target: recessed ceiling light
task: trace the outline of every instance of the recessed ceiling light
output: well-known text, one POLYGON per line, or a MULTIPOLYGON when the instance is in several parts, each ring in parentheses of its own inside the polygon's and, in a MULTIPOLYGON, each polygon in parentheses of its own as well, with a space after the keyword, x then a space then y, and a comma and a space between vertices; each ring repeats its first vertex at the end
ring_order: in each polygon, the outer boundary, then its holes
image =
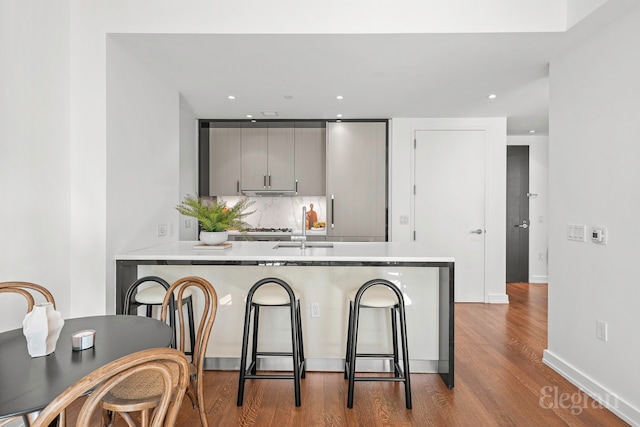
POLYGON ((343 99, 343 96, 342 95, 338 95, 337 94, 336 99, 341 100, 343 99))
POLYGON ((535 133, 537 131, 533 130, 530 130, 527 132, 531 133, 535 133))
POLYGON ((251 118, 254 117, 250 114, 247 114, 246 116, 247 118, 251 118))
POLYGON ((336 117, 341 118, 342 116, 342 114, 337 114, 336 117))
POLYGON ((228 98, 230 100, 234 100, 236 97, 232 95, 229 95, 228 98))
POLYGON ((341 123, 341 120, 336 120, 337 123, 341 123))
POLYGON ((256 120, 254 119, 250 121, 253 123, 256 123, 256 120))
POLYGON ((495 94, 491 94, 487 97, 490 99, 494 99, 498 96, 495 94))

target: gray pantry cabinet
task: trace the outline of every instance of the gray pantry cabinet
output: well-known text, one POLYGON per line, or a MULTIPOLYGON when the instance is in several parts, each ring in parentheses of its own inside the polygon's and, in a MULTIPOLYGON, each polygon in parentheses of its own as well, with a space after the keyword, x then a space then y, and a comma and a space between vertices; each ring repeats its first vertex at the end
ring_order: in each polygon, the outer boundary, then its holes
POLYGON ((387 122, 330 122, 326 128, 326 151, 327 241, 386 241, 386 168, 387 122))

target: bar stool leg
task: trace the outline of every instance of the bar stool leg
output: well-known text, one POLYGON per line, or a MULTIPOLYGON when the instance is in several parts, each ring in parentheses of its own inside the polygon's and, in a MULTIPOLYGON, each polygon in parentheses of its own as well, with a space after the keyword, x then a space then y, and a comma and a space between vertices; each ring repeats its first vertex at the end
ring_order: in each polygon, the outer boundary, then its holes
POLYGON ((353 302, 349 302, 349 310, 348 321, 347 332, 346 351, 344 369, 344 379, 347 379, 348 377, 351 349, 352 329, 353 307, 353 302))
POLYGON ((304 350, 302 334, 302 320, 301 315, 300 302, 296 300, 297 329, 298 335, 299 350, 299 354, 297 359, 294 358, 294 360, 298 360, 302 367, 301 374, 301 378, 306 378, 306 363, 304 354, 304 350))
POLYGON ((393 362, 394 376, 397 378, 401 376, 401 373, 399 369, 399 364, 398 341, 398 332, 396 315, 397 315, 396 311, 396 307, 392 307, 390 310, 392 331, 393 349, 393 362))
POLYGON ((242 345, 240 367, 238 393, 237 402, 237 406, 242 406, 243 402, 246 369, 247 354, 247 350, 249 335, 249 326, 251 315, 251 303, 248 299, 247 304, 245 311, 245 315, 243 331, 243 341, 242 345))
POLYGON ((409 367, 408 346, 406 326, 406 319, 405 308, 403 304, 399 304, 398 311, 399 311, 400 319, 401 336, 402 344, 403 359, 404 379, 405 388, 406 406, 407 409, 412 409, 410 381, 410 371, 409 367))
MULTIPOLYGON (((194 315, 192 298, 189 297, 186 299, 188 317, 189 329, 189 336, 190 340, 191 352, 184 352, 188 355, 194 356, 196 342, 195 333, 195 328, 194 315)), ((203 351, 206 349, 202 349, 203 351)))
POLYGON ((295 304, 295 300, 290 306, 291 329, 292 345, 293 372, 294 380, 295 407, 301 406, 300 385, 300 379, 301 375, 300 370, 300 364, 298 363, 299 347, 298 325, 295 304))
POLYGON ((355 379, 355 371, 356 357, 357 341, 359 317, 359 304, 353 304, 353 317, 351 323, 351 342, 349 346, 349 354, 348 381, 348 408, 353 408, 354 389, 355 379))
POLYGON ((257 371, 257 354, 259 322, 259 316, 260 306, 256 305, 253 305, 253 329, 252 342, 251 363, 250 368, 251 375, 256 375, 257 371))

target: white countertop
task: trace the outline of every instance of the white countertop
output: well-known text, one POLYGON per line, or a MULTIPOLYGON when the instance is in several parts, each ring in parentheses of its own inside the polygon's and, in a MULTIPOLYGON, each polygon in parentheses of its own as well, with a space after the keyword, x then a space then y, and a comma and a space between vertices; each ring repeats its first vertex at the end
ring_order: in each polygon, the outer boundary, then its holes
POLYGON ((333 242, 333 248, 283 248, 273 249, 279 243, 274 241, 262 242, 234 241, 231 248, 225 249, 195 249, 202 242, 196 241, 180 241, 162 245, 138 250, 116 255, 115 260, 151 261, 158 260, 187 261, 191 260, 214 261, 262 261, 269 262, 288 261, 387 262, 454 262, 454 258, 431 253, 423 246, 417 243, 371 242, 333 242))
MULTIPOLYGON (((290 232, 282 231, 259 231, 245 232, 249 236, 289 236, 296 235, 294 236, 302 235, 302 230, 294 230, 290 232)), ((326 236, 326 228, 320 229, 311 229, 305 231, 308 236, 326 236)), ((240 236, 243 234, 237 230, 229 230, 228 232, 230 236, 240 236)))

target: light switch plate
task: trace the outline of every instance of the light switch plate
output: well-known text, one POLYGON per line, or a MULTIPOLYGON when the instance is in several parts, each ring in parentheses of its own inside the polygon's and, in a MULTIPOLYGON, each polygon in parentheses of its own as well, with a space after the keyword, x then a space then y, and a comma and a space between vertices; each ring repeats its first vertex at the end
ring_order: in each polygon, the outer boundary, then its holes
POLYGON ((567 239, 573 241, 581 242, 585 242, 586 232, 586 226, 577 224, 568 224, 567 229, 567 239))

